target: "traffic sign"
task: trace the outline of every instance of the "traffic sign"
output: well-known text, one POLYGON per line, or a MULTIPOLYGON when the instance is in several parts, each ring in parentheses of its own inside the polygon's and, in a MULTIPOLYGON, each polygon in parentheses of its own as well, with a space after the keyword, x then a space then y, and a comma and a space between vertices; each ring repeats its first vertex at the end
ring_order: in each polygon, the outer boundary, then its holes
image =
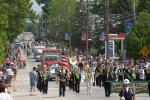
POLYGON ((141 52, 143 57, 144 55, 144 57, 149 55, 150 52, 148 47, 146 46, 145 46, 140 50, 140 54, 141 52))

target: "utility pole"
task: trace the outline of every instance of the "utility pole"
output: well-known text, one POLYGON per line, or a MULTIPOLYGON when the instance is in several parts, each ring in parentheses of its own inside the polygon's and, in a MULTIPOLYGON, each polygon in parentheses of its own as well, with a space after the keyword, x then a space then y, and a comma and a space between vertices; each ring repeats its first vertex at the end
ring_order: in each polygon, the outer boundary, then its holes
POLYGON ((89 56, 88 48, 89 42, 88 44, 89 32, 89 0, 87 0, 87 10, 86 23, 86 56, 87 58, 86 59, 88 60, 88 54, 89 56))
POLYGON ((58 35, 59 39, 58 37, 59 41, 58 39, 59 43, 61 43, 61 24, 60 26, 61 22, 61 16, 59 14, 58 19, 58 35))
POLYGON ((71 48, 72 50, 71 43, 71 37, 70 24, 70 18, 71 14, 70 7, 70 0, 68 0, 68 28, 69 40, 68 39, 69 43, 69 54, 71 54, 71 48))
POLYGON ((106 59, 109 58, 109 0, 105 0, 105 17, 104 15, 105 19, 105 26, 106 34, 105 32, 106 36, 106 45, 105 47, 106 51, 105 49, 106 53, 105 51, 106 57, 106 59))
POLYGON ((136 19, 136 0, 133 0, 132 4, 133 6, 133 21, 137 20, 136 19))

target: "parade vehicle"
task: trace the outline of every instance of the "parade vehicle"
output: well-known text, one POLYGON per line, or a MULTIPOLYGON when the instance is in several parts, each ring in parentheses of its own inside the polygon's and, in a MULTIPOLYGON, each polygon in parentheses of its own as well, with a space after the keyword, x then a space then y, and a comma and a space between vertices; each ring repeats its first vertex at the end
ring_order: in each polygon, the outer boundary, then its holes
POLYGON ((40 62, 48 67, 51 67, 51 65, 61 62, 60 61, 59 55, 53 55, 45 54, 41 56, 41 60, 43 60, 40 62))
POLYGON ((48 47, 50 48, 46 48, 43 50, 43 54, 56 55, 60 55, 61 54, 61 50, 59 49, 48 47))
POLYGON ((45 47, 46 46, 34 46, 33 49, 34 57, 35 59, 37 55, 42 54, 45 47))

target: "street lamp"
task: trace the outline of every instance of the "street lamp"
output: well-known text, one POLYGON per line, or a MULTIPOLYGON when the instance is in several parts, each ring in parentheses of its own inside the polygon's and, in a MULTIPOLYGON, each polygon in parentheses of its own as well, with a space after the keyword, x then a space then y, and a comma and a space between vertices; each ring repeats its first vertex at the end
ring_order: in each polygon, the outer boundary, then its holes
POLYGON ((70 0, 68 0, 68 28, 69 40, 68 39, 69 43, 69 54, 71 54, 71 38, 70 25, 70 18, 71 14, 70 7, 70 0))
POLYGON ((89 40, 88 42, 89 34, 89 0, 87 0, 86 4, 87 2, 87 10, 86 23, 86 58, 88 62, 88 57, 89 53, 88 50, 89 40))

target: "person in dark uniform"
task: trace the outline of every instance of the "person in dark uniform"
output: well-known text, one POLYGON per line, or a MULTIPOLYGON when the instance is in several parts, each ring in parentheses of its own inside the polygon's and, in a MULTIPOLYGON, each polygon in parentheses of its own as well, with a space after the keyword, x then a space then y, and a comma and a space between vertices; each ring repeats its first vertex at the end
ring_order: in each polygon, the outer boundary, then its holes
POLYGON ((135 100, 135 93, 133 89, 133 88, 130 87, 130 81, 127 79, 126 78, 123 82, 123 87, 120 92, 119 94, 120 98, 120 100, 135 100))
POLYGON ((150 66, 149 64, 148 69, 146 69, 146 79, 148 82, 148 87, 149 95, 150 97, 150 66))
POLYGON ((74 82, 75 76, 74 75, 74 71, 72 69, 69 82, 69 89, 71 89, 75 90, 74 87, 74 82))
POLYGON ((77 68, 75 74, 75 89, 76 93, 80 93, 80 84, 81 78, 81 74, 79 70, 79 68, 77 68))
POLYGON ((47 94, 48 90, 48 82, 49 76, 47 71, 45 69, 42 75, 43 77, 43 94, 47 94))
POLYGON ((105 68, 103 74, 103 84, 105 91, 105 96, 108 97, 109 97, 111 92, 110 87, 110 82, 108 82, 112 80, 112 76, 111 72, 109 68, 105 68))
POLYGON ((95 76, 96 82, 96 86, 100 86, 101 88, 102 84, 102 68, 100 64, 99 63, 95 70, 95 76))
POLYGON ((41 93, 43 90, 43 86, 42 88, 43 84, 42 71, 42 69, 38 68, 37 72, 38 74, 38 79, 37 88, 41 93))
POLYGON ((66 84, 66 78, 67 76, 63 69, 63 68, 62 66, 61 71, 59 75, 59 80, 60 78, 59 85, 59 96, 63 96, 64 97, 65 96, 66 84))

